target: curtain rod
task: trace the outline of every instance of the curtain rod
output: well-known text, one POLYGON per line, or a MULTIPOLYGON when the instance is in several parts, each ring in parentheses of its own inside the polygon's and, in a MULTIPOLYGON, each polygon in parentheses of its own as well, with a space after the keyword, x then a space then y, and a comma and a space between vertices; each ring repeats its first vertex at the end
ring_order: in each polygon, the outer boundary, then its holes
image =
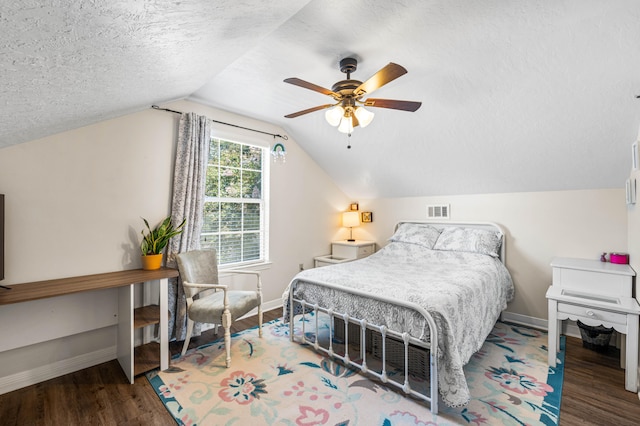
MULTIPOLYGON (((211 119, 211 121, 216 123, 234 127, 242 129, 260 133, 272 136, 275 138, 278 137, 284 140, 288 140, 288 136, 285 135, 275 134, 258 130, 237 125, 219 121, 211 119)), ((157 110, 170 112, 178 114, 183 114, 182 112, 174 110, 164 108, 160 108, 160 107, 156 105, 152 105, 151 108, 157 110)))

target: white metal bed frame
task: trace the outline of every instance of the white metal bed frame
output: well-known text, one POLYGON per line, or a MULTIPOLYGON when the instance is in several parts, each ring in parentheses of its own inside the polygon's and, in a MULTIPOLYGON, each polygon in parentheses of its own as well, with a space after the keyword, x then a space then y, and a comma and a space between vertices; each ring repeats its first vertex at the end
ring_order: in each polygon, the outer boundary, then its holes
MULTIPOLYGON (((429 403, 432 414, 438 414, 438 382, 437 361, 438 335, 435 322, 429 312, 415 303, 385 298, 358 290, 329 283, 305 279, 303 282, 333 289, 338 291, 403 307, 413 310, 423 316, 429 327, 429 343, 422 341, 404 332, 396 331, 380 325, 369 323, 364 319, 352 317, 345 313, 336 312, 330 308, 322 307, 294 297, 294 290, 298 282, 294 277, 289 290, 289 313, 290 341, 295 342, 293 313, 295 304, 302 306, 302 332, 298 343, 305 344, 310 344, 315 350, 341 362, 394 387, 401 389, 404 393, 429 403), (425 395, 411 388, 409 381, 409 345, 414 345, 428 350, 430 379, 429 384, 430 396, 425 395), (390 379, 387 374, 386 337, 393 337, 402 341, 404 346, 404 382, 400 383, 390 379), (382 367, 380 373, 367 367, 367 345, 365 335, 367 329, 381 333, 382 349, 382 367), (352 360, 349 355, 349 323, 359 325, 360 333, 359 346, 361 363, 352 360), (330 335, 328 341, 328 348, 321 346, 318 339, 319 313, 327 314, 331 318, 330 325, 330 335), (333 346, 333 338, 335 334, 334 321, 336 317, 344 320, 344 355, 335 352, 333 346), (306 313, 314 312, 316 337, 313 342, 307 340, 305 334, 306 313)), ((500 259, 504 265, 506 260, 505 237, 503 229, 497 224, 490 222, 438 222, 414 220, 408 220, 397 223, 395 230, 401 223, 409 223, 428 224, 439 229, 451 227, 475 228, 501 232, 502 236, 500 259)))

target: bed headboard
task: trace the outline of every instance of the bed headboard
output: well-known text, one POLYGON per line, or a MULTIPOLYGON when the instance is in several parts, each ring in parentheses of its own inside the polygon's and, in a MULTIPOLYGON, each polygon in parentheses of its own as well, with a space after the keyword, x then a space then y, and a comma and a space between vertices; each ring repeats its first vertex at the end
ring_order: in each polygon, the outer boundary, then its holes
POLYGON ((482 229, 490 231, 498 231, 502 236, 502 242, 500 250, 499 257, 502 263, 506 265, 506 243, 505 232, 498 224, 491 222, 454 222, 450 221, 444 222, 421 220, 402 220, 395 225, 394 232, 401 223, 409 223, 428 224, 438 229, 443 229, 447 227, 454 227, 469 228, 482 229))

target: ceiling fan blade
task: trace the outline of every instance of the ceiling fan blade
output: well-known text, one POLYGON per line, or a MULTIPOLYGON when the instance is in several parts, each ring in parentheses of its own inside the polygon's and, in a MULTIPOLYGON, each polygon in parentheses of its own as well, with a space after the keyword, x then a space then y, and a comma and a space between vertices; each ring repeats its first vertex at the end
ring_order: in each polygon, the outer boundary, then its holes
POLYGON ((311 90, 327 95, 335 97, 340 95, 330 90, 314 84, 297 78, 288 78, 284 80, 284 82, 291 84, 311 90))
POLYGON ((419 109, 422 103, 421 102, 383 99, 370 98, 364 101, 364 106, 369 107, 374 107, 394 109, 413 112, 419 109))
POLYGON ((357 88, 353 91, 355 96, 361 96, 365 94, 369 94, 386 84, 407 73, 406 69, 400 65, 393 63, 389 63, 357 88))
POLYGON ((328 104, 324 105, 318 106, 315 107, 300 111, 286 115, 285 114, 285 118, 295 118, 302 115, 320 110, 334 106, 334 104, 328 104))

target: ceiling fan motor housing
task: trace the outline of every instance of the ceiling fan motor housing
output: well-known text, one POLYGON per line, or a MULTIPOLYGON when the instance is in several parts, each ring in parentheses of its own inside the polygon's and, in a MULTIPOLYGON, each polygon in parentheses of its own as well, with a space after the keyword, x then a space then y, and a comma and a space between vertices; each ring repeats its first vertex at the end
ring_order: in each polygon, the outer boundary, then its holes
POLYGON ((355 72, 357 68, 357 60, 354 58, 345 58, 340 61, 340 71, 344 73, 349 74, 355 72))

